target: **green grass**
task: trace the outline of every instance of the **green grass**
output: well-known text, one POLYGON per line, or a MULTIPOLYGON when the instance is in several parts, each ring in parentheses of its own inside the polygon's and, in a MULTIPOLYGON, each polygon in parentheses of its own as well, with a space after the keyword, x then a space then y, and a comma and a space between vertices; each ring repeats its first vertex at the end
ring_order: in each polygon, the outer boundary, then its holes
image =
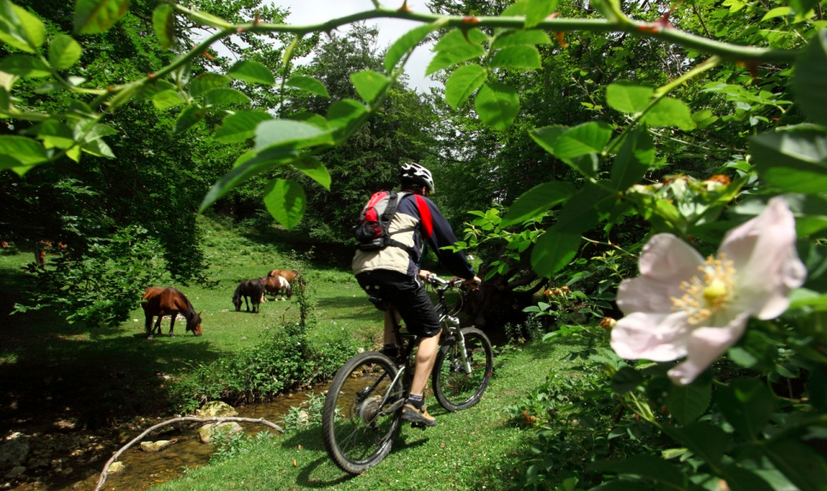
POLYGON ((284 490, 311 489, 320 488, 334 490, 418 489, 441 490, 497 490, 512 489, 516 481, 517 457, 526 450, 520 445, 527 433, 510 424, 503 409, 544 381, 550 371, 565 370, 569 363, 561 360, 570 347, 560 344, 531 344, 499 355, 490 387, 479 404, 465 411, 446 413, 432 397, 428 402, 430 411, 438 420, 438 426, 424 431, 405 425, 389 456, 380 464, 359 476, 353 477, 339 470, 328 457, 324 448, 320 428, 290 431, 285 435, 253 443, 245 447, 244 453, 225 461, 189 471, 181 478, 153 487, 156 491, 257 490, 271 489, 284 490))
MULTIPOLYGON (((152 341, 146 340, 142 310, 133 311, 127 321, 112 327, 69 325, 44 310, 9 317, 0 328, 0 377, 13 383, 39 383, 53 379, 78 394, 66 401, 46 383, 41 399, 19 403, 17 415, 68 407, 62 416, 99 424, 165 410, 163 381, 158 374, 185 377, 193 363, 207 363, 253 346, 264 331, 298 320, 298 305, 293 301, 264 303, 259 314, 235 312, 230 299, 239 279, 262 276, 273 268, 290 269, 302 266, 310 299, 315 304, 313 328, 307 333, 312 343, 325 343, 344 335, 355 337, 357 345, 371 350, 381 344, 382 314, 369 303, 348 269, 337 269, 309 260, 279 244, 277 248, 259 237, 240 237, 232 229, 210 221, 205 224, 210 285, 177 285, 203 314, 203 337, 184 332, 184 322, 176 324, 177 337, 158 336, 152 341)), ((525 432, 509 424, 504 409, 544 381, 549 371, 566 369, 566 363, 560 361, 569 349, 562 345, 539 344, 510 349, 498 355, 490 388, 477 406, 457 413, 447 413, 430 397, 429 410, 440 421, 437 427, 424 431, 405 426, 390 455, 378 466, 358 477, 350 477, 335 467, 324 450, 320 428, 294 430, 272 439, 245 444, 243 455, 187 472, 182 478, 152 488, 161 490, 294 489, 489 489, 512 489, 525 432)), ((19 269, 30 260, 30 254, 4 252, 0 254, 0 285, 7 294, 0 299, 1 313, 8 313, 15 302, 27 301, 22 293, 32 279, 19 269)), ((162 333, 169 331, 165 320, 162 333)), ((17 389, 4 387, 11 394, 17 389)))

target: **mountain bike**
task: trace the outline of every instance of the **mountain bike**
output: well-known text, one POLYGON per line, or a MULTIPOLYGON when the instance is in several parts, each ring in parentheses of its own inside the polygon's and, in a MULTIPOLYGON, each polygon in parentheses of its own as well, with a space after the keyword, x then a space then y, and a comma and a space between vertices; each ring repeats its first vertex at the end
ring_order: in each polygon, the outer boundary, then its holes
MULTIPOLYGON (((324 442, 329 454, 338 467, 351 474, 359 474, 381 462, 388 454, 401 429, 401 410, 409 393, 414 371, 414 356, 419 337, 402 331, 395 315, 391 315, 400 356, 393 360, 380 352, 366 352, 355 356, 346 362, 335 376, 326 395, 322 420, 324 442)), ((438 300, 435 307, 442 325, 440 346, 431 376, 432 390, 438 402, 449 412, 465 409, 478 403, 489 383, 493 366, 493 353, 490 341, 483 332, 475 328, 460 328, 456 315, 462 307, 461 279, 445 280, 431 274, 425 282, 435 287, 438 300), (449 291, 456 291, 458 299, 453 303, 445 299, 449 291)), ((371 301, 383 310, 390 306, 384 299, 371 297, 371 301)))

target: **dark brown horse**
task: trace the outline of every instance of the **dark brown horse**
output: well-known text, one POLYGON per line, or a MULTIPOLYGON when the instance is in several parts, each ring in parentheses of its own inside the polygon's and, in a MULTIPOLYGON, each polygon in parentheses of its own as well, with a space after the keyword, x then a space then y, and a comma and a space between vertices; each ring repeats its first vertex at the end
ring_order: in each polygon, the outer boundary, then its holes
POLYGON ((276 269, 272 270, 268 273, 268 277, 273 277, 280 276, 284 278, 292 285, 298 284, 303 291, 305 284, 305 282, 299 270, 284 270, 276 269))
POLYGON ((259 312, 264 289, 264 283, 261 278, 243 280, 238 286, 234 293, 232 301, 235 306, 236 311, 240 311, 243 296, 246 308, 246 312, 251 310, 249 304, 252 304, 252 309, 253 313, 259 312))
POLYGON ((187 322, 186 331, 192 331, 197 337, 202 335, 200 313, 196 313, 192 304, 183 293, 171 287, 165 289, 158 287, 148 287, 142 298, 142 306, 145 313, 146 323, 145 327, 149 339, 153 339, 153 332, 157 331, 159 336, 161 332, 160 322, 165 315, 171 315, 169 336, 174 337, 173 330, 176 317, 179 312, 184 316, 187 322), (153 316, 158 316, 154 329, 151 327, 153 316))
POLYGON ((292 289, 289 282, 284 277, 276 275, 277 276, 267 276, 260 279, 263 283, 265 292, 274 296, 274 300, 278 300, 277 296, 281 295, 283 301, 292 297, 292 289))

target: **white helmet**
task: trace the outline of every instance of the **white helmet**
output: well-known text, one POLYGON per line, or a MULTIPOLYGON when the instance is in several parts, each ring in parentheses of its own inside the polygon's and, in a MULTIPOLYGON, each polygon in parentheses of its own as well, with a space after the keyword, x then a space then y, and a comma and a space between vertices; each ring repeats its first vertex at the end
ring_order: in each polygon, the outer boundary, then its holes
POLYGON ((419 184, 428 188, 430 193, 435 193, 435 188, 433 178, 431 173, 428 169, 417 163, 411 162, 402 165, 400 171, 400 182, 410 181, 419 184))

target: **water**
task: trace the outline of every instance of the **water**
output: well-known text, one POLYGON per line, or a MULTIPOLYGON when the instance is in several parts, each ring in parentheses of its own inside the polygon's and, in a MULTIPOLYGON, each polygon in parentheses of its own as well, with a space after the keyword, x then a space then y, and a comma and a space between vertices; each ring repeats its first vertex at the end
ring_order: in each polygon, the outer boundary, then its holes
MULTIPOLYGON (((174 444, 160 452, 150 453, 140 450, 140 444, 135 445, 123 453, 118 460, 125 465, 125 470, 108 475, 102 490, 127 489, 137 491, 143 491, 154 485, 179 477, 188 469, 193 469, 207 464, 214 449, 214 445, 201 443, 197 434, 197 424, 194 428, 186 422, 179 425, 170 425, 171 430, 160 435, 147 437, 144 441, 175 440, 174 444)), ((326 388, 320 386, 313 389, 277 397, 273 402, 237 407, 239 417, 262 418, 280 425, 283 418, 293 406, 299 406, 312 395, 321 395, 326 388)), ((111 453, 88 466, 73 470, 74 479, 68 478, 56 478, 48 484, 36 486, 29 483, 13 488, 17 491, 28 491, 41 490, 48 486, 49 491, 93 491, 104 463, 111 457, 111 453)), ((240 423, 248 436, 265 430, 274 431, 268 426, 249 423, 240 423)))

